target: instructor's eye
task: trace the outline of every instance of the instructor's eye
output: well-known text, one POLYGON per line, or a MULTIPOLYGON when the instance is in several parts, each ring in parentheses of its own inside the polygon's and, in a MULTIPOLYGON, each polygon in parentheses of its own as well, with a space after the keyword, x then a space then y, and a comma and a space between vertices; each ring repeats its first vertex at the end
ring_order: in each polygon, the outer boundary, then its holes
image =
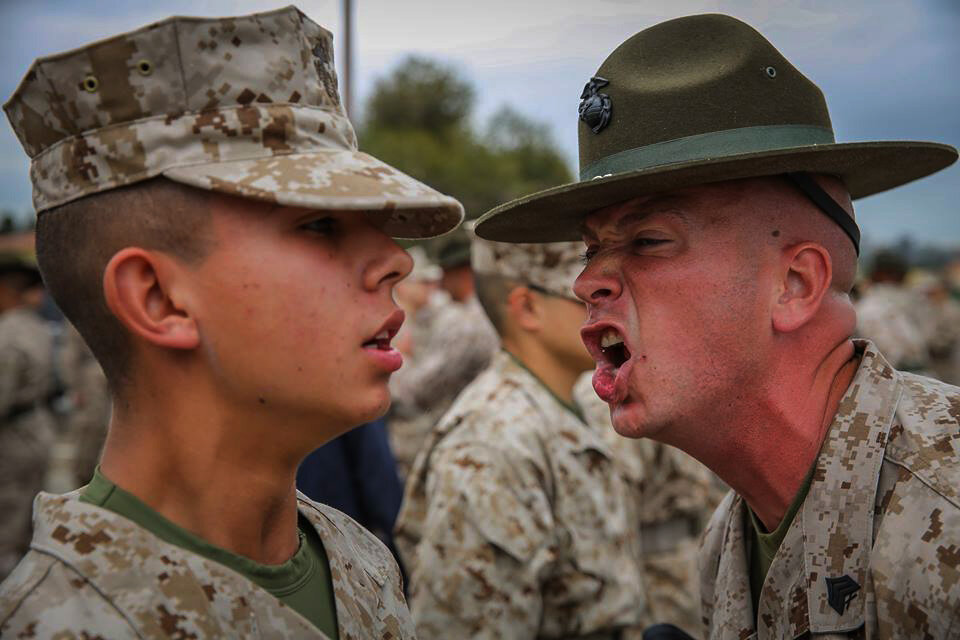
POLYGON ((588 264, 593 257, 598 253, 598 249, 594 247, 588 247, 580 256, 581 261, 585 264, 588 264))
POLYGON ((632 245, 637 249, 643 249, 652 248, 669 242, 669 240, 660 238, 644 237, 640 237, 633 240, 632 245))
POLYGON ((329 217, 313 220, 302 225, 301 228, 302 229, 316 233, 328 235, 337 231, 338 225, 338 221, 334 218, 329 217))

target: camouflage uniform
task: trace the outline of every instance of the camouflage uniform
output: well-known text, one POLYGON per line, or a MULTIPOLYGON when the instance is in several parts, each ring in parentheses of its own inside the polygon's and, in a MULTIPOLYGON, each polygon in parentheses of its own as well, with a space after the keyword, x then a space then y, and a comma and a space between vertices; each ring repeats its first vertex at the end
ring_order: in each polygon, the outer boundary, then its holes
POLYGON ((417 455, 430 432, 466 385, 488 366, 498 346, 497 335, 476 299, 472 297, 467 303, 457 303, 439 291, 414 319, 418 325, 414 330, 414 357, 399 371, 391 377, 391 391, 394 402, 389 423, 391 444, 401 477, 407 476, 417 455))
POLYGON ((697 556, 700 535, 710 515, 727 491, 718 478, 699 462, 678 449, 646 438, 632 439, 618 435, 611 424, 609 407, 597 396, 592 387, 591 372, 581 377, 574 389, 575 402, 581 407, 588 423, 601 433, 630 487, 631 498, 635 501, 642 543, 642 568, 650 619, 657 623, 671 623, 692 634, 701 627, 697 556))
POLYGON ((558 638, 603 636, 623 627, 637 627, 645 621, 637 516, 626 482, 614 465, 613 455, 602 437, 568 410, 506 352, 498 352, 489 369, 467 387, 431 435, 409 478, 397 530, 397 545, 411 578, 409 601, 420 638, 558 638))
MULTIPOLYGON (((291 608, 280 604, 274 596, 228 568, 166 542, 123 517, 105 509, 79 501, 79 490, 58 496, 41 493, 36 499, 34 533, 30 551, 0 590, 0 635, 7 637, 121 638, 324 638, 328 637, 291 608)), ((377 539, 344 514, 299 495, 299 510, 317 530, 328 556, 336 601, 339 633, 341 640, 414 639, 413 623, 404 604, 399 571, 390 553, 377 539)))
POLYGON ((751 601, 745 524, 746 506, 741 497, 731 492, 717 511, 706 530, 701 553, 701 587, 704 615, 710 638, 794 638, 808 633, 860 638, 953 638, 960 626, 960 389, 934 380, 894 370, 871 342, 855 341, 863 358, 822 446, 809 492, 773 561, 761 592, 756 632, 751 601))
POLYGON ((48 397, 53 389, 53 337, 40 316, 28 308, 15 308, 0 314, 0 515, 0 581, 8 574, 28 548, 30 537, 30 511, 33 498, 43 486, 50 448, 55 434, 54 418, 47 405, 48 397))

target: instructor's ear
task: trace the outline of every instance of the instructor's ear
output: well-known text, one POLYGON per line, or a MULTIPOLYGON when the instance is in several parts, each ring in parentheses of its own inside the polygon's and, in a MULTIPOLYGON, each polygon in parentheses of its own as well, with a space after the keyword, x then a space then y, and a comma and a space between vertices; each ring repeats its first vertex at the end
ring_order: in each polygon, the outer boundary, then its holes
POLYGON ((830 286, 832 279, 832 262, 828 251, 818 244, 807 242, 784 248, 781 257, 781 265, 772 312, 772 320, 775 331, 783 333, 795 331, 815 317, 830 286))
POLYGON ((105 268, 103 279, 104 294, 108 308, 132 334, 156 346, 177 349, 193 349, 199 345, 199 335, 195 321, 177 303, 170 293, 170 285, 174 269, 169 258, 161 254, 136 247, 128 247, 115 254, 105 268))

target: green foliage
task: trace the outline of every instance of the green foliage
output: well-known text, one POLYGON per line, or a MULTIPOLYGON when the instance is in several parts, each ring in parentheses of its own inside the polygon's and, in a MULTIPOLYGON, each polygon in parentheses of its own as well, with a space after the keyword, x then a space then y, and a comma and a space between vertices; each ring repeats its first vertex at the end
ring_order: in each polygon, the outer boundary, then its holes
POLYGON ((474 89, 451 68, 425 58, 410 56, 389 76, 378 80, 366 107, 368 124, 375 128, 428 130, 440 133, 462 126, 468 119, 474 104, 474 89))
POLYGON ((568 166, 553 142, 545 125, 533 121, 506 106, 498 110, 481 131, 471 124, 474 89, 451 68, 423 58, 410 57, 388 76, 377 82, 366 108, 367 117, 360 132, 360 147, 364 150, 462 202, 469 218, 475 218, 491 208, 516 197, 570 181, 572 177, 568 166))

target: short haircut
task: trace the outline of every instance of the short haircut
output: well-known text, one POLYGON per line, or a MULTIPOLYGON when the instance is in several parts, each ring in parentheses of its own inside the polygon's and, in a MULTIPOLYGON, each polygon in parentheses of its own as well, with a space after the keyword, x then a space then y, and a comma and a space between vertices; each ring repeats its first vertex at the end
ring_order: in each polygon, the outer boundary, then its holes
POLYGON ((475 290, 478 301, 498 334, 503 338, 506 327, 506 311, 507 298, 512 290, 520 284, 501 275, 474 272, 475 290))
POLYGON ((36 230, 37 261, 49 293, 86 342, 104 370, 114 396, 118 395, 131 375, 132 346, 126 330, 108 308, 103 291, 103 276, 106 265, 115 254, 126 247, 136 247, 168 253, 185 262, 197 263, 207 255, 212 245, 212 236, 209 192, 179 184, 162 177, 85 197, 39 214, 36 230))

